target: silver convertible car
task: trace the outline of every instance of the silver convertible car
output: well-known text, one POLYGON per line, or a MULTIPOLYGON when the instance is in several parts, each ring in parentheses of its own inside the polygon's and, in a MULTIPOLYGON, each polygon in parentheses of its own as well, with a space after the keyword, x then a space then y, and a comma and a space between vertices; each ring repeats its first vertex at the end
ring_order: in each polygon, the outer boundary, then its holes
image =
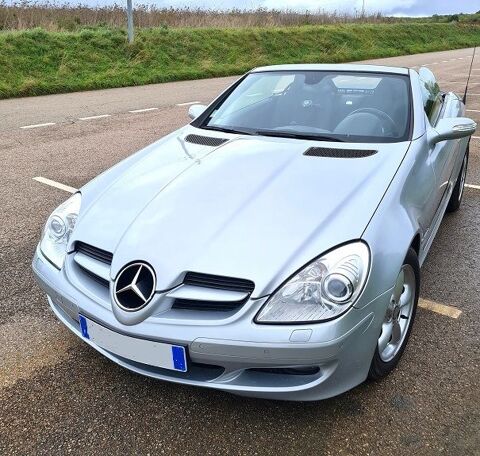
POLYGON ((397 365, 411 332, 419 296, 420 270, 445 213, 457 210, 461 202, 468 160, 468 144, 477 124, 463 116, 466 108, 457 95, 441 91, 430 70, 361 65, 284 65, 253 69, 232 85, 208 106, 193 105, 189 112, 193 122, 131 156, 89 182, 50 215, 34 257, 33 269, 55 315, 85 342, 116 363, 138 373, 163 380, 217 389, 244 395, 287 400, 316 400, 338 395, 368 379, 384 377, 397 365))

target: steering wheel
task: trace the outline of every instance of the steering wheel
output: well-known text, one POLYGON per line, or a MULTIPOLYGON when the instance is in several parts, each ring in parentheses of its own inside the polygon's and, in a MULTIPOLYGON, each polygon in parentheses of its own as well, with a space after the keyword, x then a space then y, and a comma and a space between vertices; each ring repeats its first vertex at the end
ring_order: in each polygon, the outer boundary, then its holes
POLYGON ((381 120, 386 121, 389 125, 390 129, 390 133, 395 134, 397 130, 396 124, 392 118, 386 113, 376 108, 369 107, 360 108, 355 110, 349 114, 348 114, 346 118, 358 113, 368 113, 374 115, 381 120))

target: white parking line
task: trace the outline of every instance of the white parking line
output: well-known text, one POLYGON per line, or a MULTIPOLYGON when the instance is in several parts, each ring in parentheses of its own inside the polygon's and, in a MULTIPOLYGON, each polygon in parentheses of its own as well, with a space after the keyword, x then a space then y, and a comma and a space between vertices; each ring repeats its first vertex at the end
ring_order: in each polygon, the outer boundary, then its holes
POLYGON ((185 106, 190 105, 197 104, 201 103, 198 101, 192 101, 190 102, 179 103, 175 105, 177 106, 185 106))
POLYGON ((152 111, 160 109, 157 107, 152 107, 150 108, 146 108, 134 110, 128 111, 130 113, 140 113, 152 111))
POLYGON ((480 185, 467 184, 463 185, 468 188, 477 189, 475 190, 480 190, 480 185))
POLYGON ((30 129, 44 127, 55 125, 56 124, 52 122, 49 122, 45 123, 37 124, 22 126, 19 128, 23 129, 30 129))
POLYGON ((103 118, 109 117, 112 115, 108 114, 102 114, 104 115, 99 115, 83 117, 79 117, 79 120, 85 121, 86 120, 91 120, 103 118))
POLYGON ((476 139, 480 139, 480 136, 471 136, 471 138, 476 139))
POLYGON ((60 183, 43 177, 37 176, 38 177, 33 177, 33 180, 62 190, 70 193, 74 193, 78 190, 77 189, 60 183))
POLYGON ((466 112, 480 112, 480 110, 468 109, 466 109, 466 112))
POLYGON ((454 307, 441 304, 428 300, 423 299, 419 299, 418 306, 420 307, 451 318, 457 319, 461 315, 462 311, 454 307))

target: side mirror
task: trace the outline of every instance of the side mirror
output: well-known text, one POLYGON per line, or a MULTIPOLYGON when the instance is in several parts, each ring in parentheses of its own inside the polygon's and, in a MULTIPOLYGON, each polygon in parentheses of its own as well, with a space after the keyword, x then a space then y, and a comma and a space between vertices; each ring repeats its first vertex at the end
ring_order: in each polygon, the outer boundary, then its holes
POLYGON ((199 104, 194 104, 196 105, 191 105, 188 112, 188 116, 193 120, 198 117, 206 110, 207 106, 199 104))
POLYGON ((471 135, 475 132, 477 124, 471 119, 463 117, 457 118, 444 118, 439 121, 435 128, 432 128, 429 141, 432 145, 442 141, 463 138, 471 135))

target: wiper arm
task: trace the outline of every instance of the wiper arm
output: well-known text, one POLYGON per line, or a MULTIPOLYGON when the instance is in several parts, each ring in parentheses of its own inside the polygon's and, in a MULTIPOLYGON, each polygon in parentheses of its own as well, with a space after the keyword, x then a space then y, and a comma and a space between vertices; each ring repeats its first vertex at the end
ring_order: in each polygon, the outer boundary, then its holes
POLYGON ((226 133, 239 134, 249 135, 253 135, 254 133, 248 130, 239 129, 235 128, 222 127, 218 126, 213 126, 207 125, 209 126, 204 126, 199 128, 210 130, 222 132, 226 133))
POLYGON ((344 140, 334 137, 326 135, 305 134, 282 131, 272 130, 259 130, 254 133, 257 135, 264 136, 277 137, 281 137, 299 139, 322 141, 340 142, 344 142, 344 140))

